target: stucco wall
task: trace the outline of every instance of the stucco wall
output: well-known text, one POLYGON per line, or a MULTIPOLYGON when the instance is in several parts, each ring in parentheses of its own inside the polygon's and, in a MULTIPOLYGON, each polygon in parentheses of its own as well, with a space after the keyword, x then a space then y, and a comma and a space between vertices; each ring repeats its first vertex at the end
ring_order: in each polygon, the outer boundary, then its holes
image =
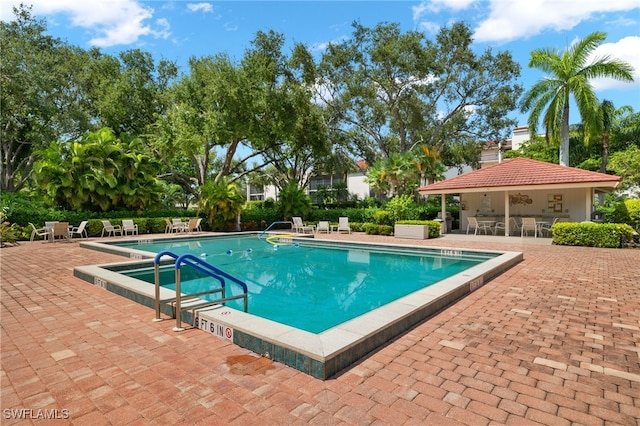
MULTIPOLYGON (((515 191, 509 193, 512 201, 518 202, 509 204, 509 216, 527 216, 543 218, 559 217, 562 221, 573 221, 578 222, 586 220, 586 205, 587 189, 573 189, 569 190, 515 191)), ((461 210, 461 229, 466 229, 468 216, 503 217, 504 213, 504 192, 487 192, 474 194, 461 194, 461 201, 464 205, 464 210, 461 210)))

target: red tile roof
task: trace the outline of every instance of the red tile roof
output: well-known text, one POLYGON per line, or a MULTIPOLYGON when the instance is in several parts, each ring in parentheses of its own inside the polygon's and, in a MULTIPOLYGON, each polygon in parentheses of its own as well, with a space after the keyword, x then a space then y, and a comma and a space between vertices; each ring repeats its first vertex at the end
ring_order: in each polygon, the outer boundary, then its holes
POLYGON ((419 188, 420 192, 427 192, 437 195, 437 191, 446 192, 452 192, 452 190, 472 190, 462 192, 473 192, 473 189, 490 188, 501 190, 510 187, 517 187, 550 185, 584 187, 601 187, 615 188, 622 178, 610 175, 523 158, 515 158, 498 164, 477 170, 426 186, 419 188))

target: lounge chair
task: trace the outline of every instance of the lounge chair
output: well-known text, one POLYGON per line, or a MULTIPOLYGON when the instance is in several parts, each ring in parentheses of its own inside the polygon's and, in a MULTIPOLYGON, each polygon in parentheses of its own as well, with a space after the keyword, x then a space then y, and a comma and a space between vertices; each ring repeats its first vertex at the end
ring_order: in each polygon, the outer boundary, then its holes
POLYGON ((120 225, 113 225, 107 220, 102 220, 103 228, 101 235, 101 237, 104 237, 105 232, 107 232, 107 236, 114 236, 118 234, 122 237, 122 229, 120 225))
POLYGON ((165 233, 172 233, 174 232, 174 228, 173 224, 169 219, 165 219, 166 226, 165 229, 165 233))
POLYGON ((44 237, 45 240, 48 239, 50 232, 50 228, 49 228, 45 226, 41 228, 36 228, 36 227, 33 223, 29 222, 29 224, 32 228, 32 232, 31 234, 30 241, 33 241, 36 235, 44 237))
POLYGON ((122 235, 128 235, 129 232, 131 232, 131 235, 138 235, 138 228, 137 224, 134 223, 133 220, 123 220, 122 223, 122 235))
POLYGON ((77 234, 82 238, 88 238, 88 233, 87 235, 86 227, 88 223, 88 221, 82 221, 78 227, 72 227, 70 231, 69 230, 70 236, 72 239, 75 234, 77 234))
POLYGON ((316 234, 319 233, 323 232, 327 233, 327 234, 331 232, 330 225, 328 221, 319 221, 319 222, 316 227, 316 231, 315 229, 316 234))
POLYGON ((292 230, 297 233, 306 233, 308 230, 311 234, 312 233, 314 232, 314 226, 310 225, 305 225, 303 222, 301 217, 292 217, 293 223, 292 230))
POLYGON ((339 217, 339 223, 338 221, 337 231, 338 233, 342 232, 346 232, 351 233, 351 229, 349 223, 348 217, 339 217))

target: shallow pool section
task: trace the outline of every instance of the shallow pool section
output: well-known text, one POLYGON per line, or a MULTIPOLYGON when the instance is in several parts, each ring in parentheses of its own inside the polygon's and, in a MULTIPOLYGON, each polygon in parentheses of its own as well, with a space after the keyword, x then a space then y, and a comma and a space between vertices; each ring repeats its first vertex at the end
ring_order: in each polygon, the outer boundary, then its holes
MULTIPOLYGON (((154 307, 154 286, 150 284, 149 273, 155 252, 166 249, 177 250, 182 247, 192 253, 198 252, 212 264, 234 275, 241 275, 250 288, 249 313, 229 306, 215 306, 198 311, 196 319, 190 312, 183 312, 182 319, 212 334, 321 379, 331 377, 390 340, 484 284, 492 278, 522 260, 522 253, 430 248, 401 245, 366 244, 304 239, 292 239, 290 244, 270 245, 247 234, 234 236, 230 242, 221 239, 230 237, 185 237, 168 239, 119 241, 115 244, 86 242, 80 246, 125 255, 135 260, 114 264, 79 267, 73 271, 77 277, 150 307, 154 307), (236 244, 230 249, 212 249, 206 241, 217 238, 222 248, 236 244), (309 286, 322 287, 313 292, 308 291, 309 286), (301 312, 309 314, 300 323, 301 312), (276 258, 289 259, 282 264, 276 258), (314 277, 321 277, 318 282, 313 282, 314 277)), ((174 293, 169 286, 160 289, 165 296, 174 293)), ((193 277, 194 284, 201 285, 198 277, 193 277)), ((171 316, 172 311, 165 309, 164 314, 171 316)))

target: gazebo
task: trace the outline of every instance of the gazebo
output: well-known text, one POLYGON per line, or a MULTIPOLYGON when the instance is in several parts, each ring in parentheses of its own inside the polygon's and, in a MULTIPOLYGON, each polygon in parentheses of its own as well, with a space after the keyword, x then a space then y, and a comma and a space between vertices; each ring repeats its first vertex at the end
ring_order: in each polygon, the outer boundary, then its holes
POLYGON ((523 158, 516 158, 419 188, 419 193, 423 195, 442 195, 442 218, 446 217, 445 195, 458 195, 460 199, 460 217, 461 229, 471 215, 483 220, 505 220, 505 235, 509 235, 510 217, 535 217, 545 220, 555 219, 579 222, 592 219, 594 194, 611 192, 619 185, 621 177, 523 158))

